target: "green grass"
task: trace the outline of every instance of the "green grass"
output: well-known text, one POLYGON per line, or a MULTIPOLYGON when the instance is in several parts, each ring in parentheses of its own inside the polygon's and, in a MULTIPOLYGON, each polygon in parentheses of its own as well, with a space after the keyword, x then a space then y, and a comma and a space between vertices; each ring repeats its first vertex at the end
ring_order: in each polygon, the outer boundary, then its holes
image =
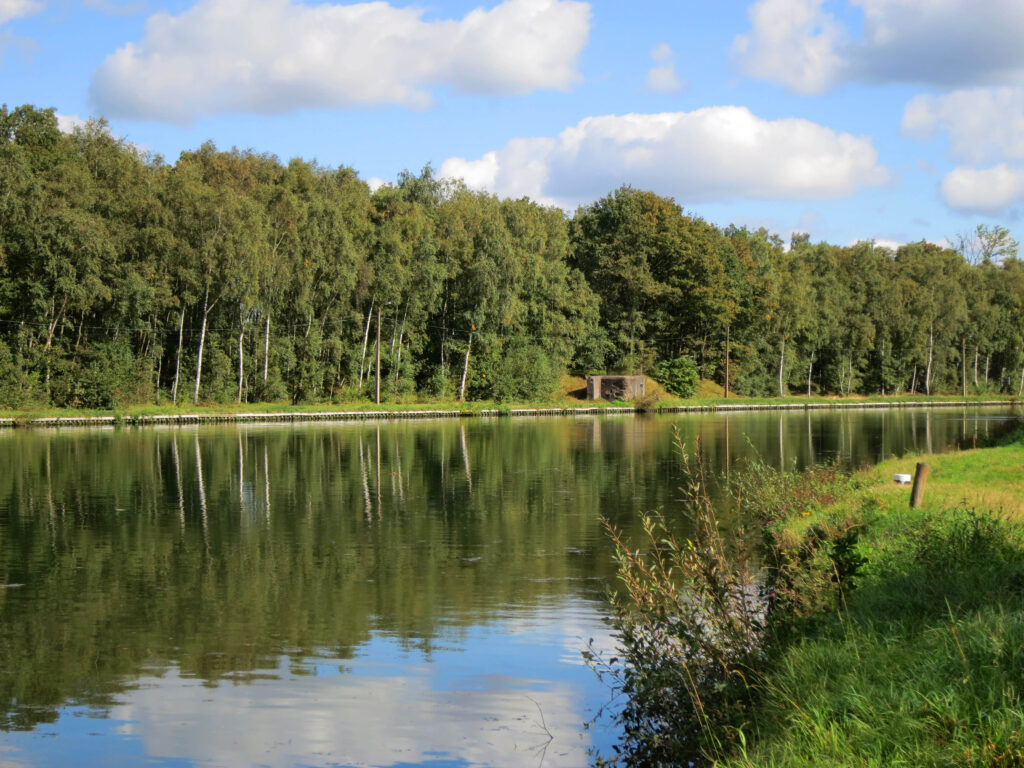
MULTIPOLYGON (((112 409, 80 409, 60 408, 13 410, 0 408, 0 418, 28 421, 35 419, 61 417, 93 417, 114 416, 119 418, 158 415, 191 414, 276 413, 341 412, 352 411, 378 411, 399 412, 423 409, 472 413, 491 410, 506 411, 521 408, 558 408, 562 409, 636 407, 637 403, 628 402, 588 401, 564 393, 548 399, 517 403, 499 403, 492 401, 473 401, 461 403, 453 400, 437 400, 426 398, 413 398, 400 402, 386 402, 378 405, 366 398, 328 403, 308 403, 296 405, 286 401, 263 403, 202 403, 198 405, 187 403, 136 404, 112 409)), ((702 407, 756 405, 787 405, 883 402, 894 404, 928 401, 935 402, 962 402, 968 405, 978 401, 1001 400, 1010 404, 1016 402, 1013 398, 989 396, 970 396, 966 399, 956 396, 900 396, 874 397, 854 396, 846 398, 817 397, 757 398, 735 397, 702 397, 683 399, 670 396, 650 381, 654 394, 642 403, 645 410, 678 407, 702 407)))
POLYGON ((852 482, 843 482, 834 503, 784 522, 789 539, 828 519, 853 519, 862 526, 856 550, 865 560, 856 585, 839 609, 798 625, 776 648, 757 690, 760 701, 744 731, 746 747, 718 762, 726 766, 1024 766, 1024 482, 1024 443, 1019 432, 1016 441, 996 448, 886 462, 852 482), (909 488, 892 485, 892 473, 911 468, 917 459, 933 466, 923 509, 908 510, 909 488))

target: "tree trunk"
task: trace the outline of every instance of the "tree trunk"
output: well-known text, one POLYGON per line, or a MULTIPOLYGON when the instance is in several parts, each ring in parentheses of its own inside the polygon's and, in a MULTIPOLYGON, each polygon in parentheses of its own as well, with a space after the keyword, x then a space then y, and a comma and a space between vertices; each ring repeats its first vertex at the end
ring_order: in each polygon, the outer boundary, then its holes
POLYGON ((398 329, 398 325, 397 321, 393 321, 393 330, 390 351, 391 358, 393 364, 395 353, 395 346, 397 338, 398 329))
POLYGON ((447 339, 447 316, 446 312, 447 308, 447 291, 446 289, 441 312, 442 334, 440 348, 440 365, 443 372, 447 371, 446 367, 445 350, 447 339))
POLYGON ((783 387, 784 373, 785 352, 786 340, 782 338, 781 346, 778 378, 779 398, 784 397, 783 387))
POLYGON ((929 344, 926 370, 925 385, 926 394, 930 396, 932 394, 931 385, 933 359, 934 335, 934 323, 931 323, 929 329, 929 344))
POLYGON ((912 379, 911 390, 912 395, 916 394, 917 374, 919 366, 915 365, 912 379))
POLYGON ((974 387, 977 390, 979 386, 979 365, 980 351, 978 345, 976 345, 975 350, 973 370, 974 387))
POLYGON ((991 353, 987 353, 986 358, 984 373, 984 380, 987 388, 989 380, 991 353))
POLYGON ((1018 397, 1024 396, 1024 364, 1022 366, 1020 381, 1018 393, 1018 397))
POLYGON ((183 328, 185 309, 183 304, 181 310, 179 324, 178 345, 176 355, 175 373, 172 388, 172 403, 176 404, 178 391, 181 363, 181 357, 183 341, 183 328))
POLYGON ((83 311, 80 316, 80 320, 76 337, 75 347, 74 347, 76 354, 82 339, 85 312, 83 311))
POLYGON ((961 363, 962 373, 962 396, 966 398, 967 380, 967 367, 966 352, 966 338, 962 337, 961 363))
POLYGON ((209 310, 209 289, 207 288, 204 294, 204 299, 200 338, 198 347, 197 364, 194 390, 193 403, 197 404, 200 389, 204 347, 205 341, 205 335, 207 327, 209 310))
POLYGON ((880 394, 884 397, 886 393, 884 369, 884 358, 885 354, 884 349, 884 343, 880 344, 879 366, 880 388, 880 394))
POLYGON ((378 405, 380 402, 380 374, 381 356, 380 352, 381 324, 381 307, 378 305, 378 312, 376 332, 376 366, 375 370, 376 380, 376 396, 375 400, 378 405))
POLYGON ((810 398, 812 394, 812 378, 813 366, 814 358, 813 360, 813 353, 808 364, 807 387, 807 397, 810 398))
MULTIPOLYGON (((265 329, 263 372, 262 373, 264 388, 267 382, 268 375, 270 332, 271 319, 269 313, 266 318, 265 329)), ((264 399, 266 396, 264 393, 264 399)))
POLYGON ((469 334, 463 372, 461 379, 459 400, 464 402, 468 369, 472 338, 472 333, 469 334))
POLYGON ((367 312, 364 334, 364 339, 360 367, 358 386, 358 391, 361 392, 364 378, 364 370, 369 330, 374 303, 371 299, 371 305, 367 312))
POLYGON ((400 365, 402 353, 402 347, 404 336, 404 327, 407 316, 407 306, 403 313, 403 319, 402 321, 398 339, 398 347, 397 358, 395 364, 395 372, 394 379, 396 383, 398 382, 400 373, 400 365))
POLYGON ((48 326, 47 339, 45 345, 45 349, 48 350, 51 348, 52 342, 57 326, 60 324, 68 299, 67 295, 65 295, 60 308, 54 315, 52 321, 48 326))
POLYGON ((726 346, 725 369, 725 377, 724 394, 726 399, 728 399, 730 387, 730 325, 727 325, 726 332, 726 346))
POLYGON ((240 320, 240 332, 238 338, 238 385, 237 402, 242 403, 244 372, 244 352, 243 348, 244 336, 244 320, 240 320))

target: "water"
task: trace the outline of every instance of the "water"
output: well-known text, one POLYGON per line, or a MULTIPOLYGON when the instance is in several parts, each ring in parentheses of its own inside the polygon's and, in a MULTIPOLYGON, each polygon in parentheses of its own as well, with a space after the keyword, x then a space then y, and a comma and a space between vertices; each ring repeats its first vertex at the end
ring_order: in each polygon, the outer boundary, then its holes
POLYGON ((0 765, 401 766, 585 766, 594 752, 608 753, 617 733, 600 714, 609 693, 582 662, 579 651, 589 637, 610 648, 604 594, 613 579, 611 551, 599 525, 602 515, 632 531, 637 513, 658 508, 677 514, 678 467, 671 448, 673 426, 690 442, 699 434, 714 469, 733 473, 753 452, 784 467, 834 459, 855 467, 910 450, 970 445, 1005 428, 1006 411, 971 409, 523 419, 107 430, 7 431, 0 435, 0 661, 0 765))

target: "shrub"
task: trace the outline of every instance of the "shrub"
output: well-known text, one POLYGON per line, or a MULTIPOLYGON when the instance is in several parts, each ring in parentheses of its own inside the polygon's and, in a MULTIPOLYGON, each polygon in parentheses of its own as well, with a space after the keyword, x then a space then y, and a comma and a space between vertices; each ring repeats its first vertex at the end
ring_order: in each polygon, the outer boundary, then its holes
POLYGON ((445 368, 441 366, 432 367, 432 369, 423 385, 422 391, 429 396, 441 400, 450 400, 454 398, 455 394, 455 390, 451 380, 445 368))
POLYGON ((525 401, 550 398, 559 388, 563 370, 554 364, 543 348, 535 344, 521 342, 511 344, 492 370, 491 393, 494 399, 504 402, 511 401, 525 401))
POLYGON ((74 402, 80 406, 90 408, 114 408, 147 400, 153 394, 147 385, 141 361, 136 361, 129 342, 122 340, 96 343, 88 353, 74 380, 74 402))
POLYGON ((699 374, 697 365, 693 359, 687 356, 682 356, 669 360, 659 362, 652 371, 653 376, 668 392, 679 397, 686 398, 692 397, 696 391, 699 381, 699 374))

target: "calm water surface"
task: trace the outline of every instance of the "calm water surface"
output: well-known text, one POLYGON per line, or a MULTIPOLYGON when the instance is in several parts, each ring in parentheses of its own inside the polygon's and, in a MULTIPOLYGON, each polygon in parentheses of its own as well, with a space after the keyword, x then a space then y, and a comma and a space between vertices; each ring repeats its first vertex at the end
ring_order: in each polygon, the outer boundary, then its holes
POLYGON ((833 460, 855 467, 904 452, 972 444, 1005 428, 1006 410, 928 410, 525 419, 110 430, 6 431, 0 438, 0 765, 347 766, 586 766, 594 752, 608 752, 617 734, 601 718, 588 730, 609 694, 581 662, 580 649, 588 637, 610 647, 603 596, 614 575, 600 516, 632 530, 638 511, 677 510, 678 473, 672 450, 673 426, 689 440, 700 434, 714 469, 732 473, 754 452, 783 467, 833 460))

